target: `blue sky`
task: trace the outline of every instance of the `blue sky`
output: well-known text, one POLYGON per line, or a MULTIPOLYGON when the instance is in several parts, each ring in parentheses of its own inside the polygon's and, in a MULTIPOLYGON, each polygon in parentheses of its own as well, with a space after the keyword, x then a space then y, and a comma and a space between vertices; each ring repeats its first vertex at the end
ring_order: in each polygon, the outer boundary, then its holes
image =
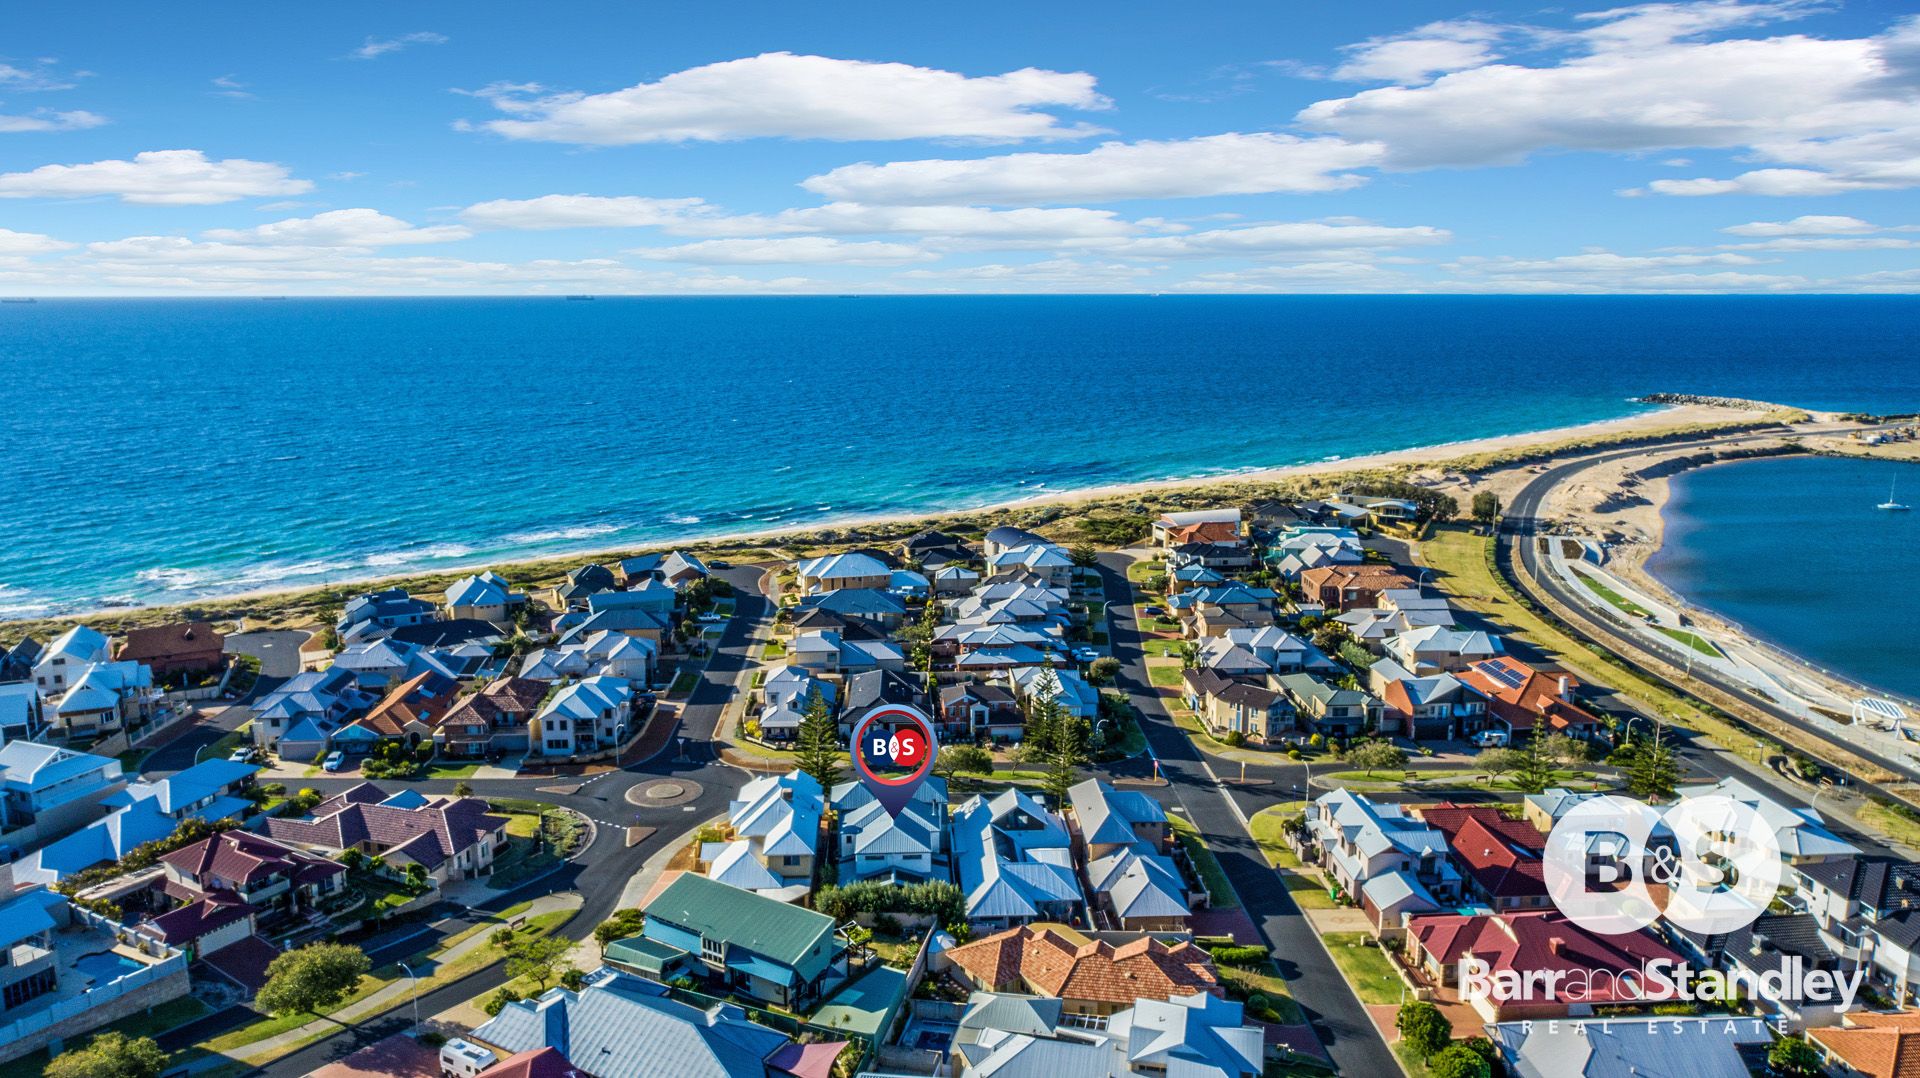
POLYGON ((1724 1, 1630 6, 1440 8, 1432 4, 1099 4, 837 5, 409 4, 14 6, 0 42, 0 293, 28 295, 1195 291, 1693 292, 1904 291, 1920 290, 1920 18, 1894 4, 1724 1))

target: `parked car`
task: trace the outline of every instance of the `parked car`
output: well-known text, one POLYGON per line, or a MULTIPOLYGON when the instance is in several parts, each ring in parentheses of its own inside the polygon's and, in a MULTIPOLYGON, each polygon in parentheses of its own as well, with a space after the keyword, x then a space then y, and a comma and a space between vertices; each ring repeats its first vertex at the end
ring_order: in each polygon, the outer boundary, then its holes
POLYGON ((708 567, 713 570, 724 570, 732 568, 732 563, 728 561, 715 559, 709 562, 708 567))
POLYGON ((1079 647, 1072 650, 1072 656, 1077 662, 1090 663, 1099 659, 1101 655, 1097 648, 1090 647, 1079 647))
POLYGON ((345 764, 345 755, 343 751, 337 750, 328 755, 323 762, 323 770, 327 772, 339 772, 345 764))
POLYGON ((243 747, 233 751, 228 758, 230 762, 241 763, 248 763, 252 761, 254 749, 243 747))
POLYGON ((1159 617, 1164 615, 1165 611, 1163 607, 1156 605, 1147 605, 1142 608, 1142 612, 1145 616, 1154 617, 1159 617))
POLYGON ((707 624, 720 623, 727 620, 726 616, 718 613, 709 611, 709 612, 698 615, 696 621, 707 624))
POLYGON ((1482 730, 1474 739, 1474 743, 1482 748, 1501 747, 1507 746, 1509 740, 1507 732, 1500 730, 1482 730))

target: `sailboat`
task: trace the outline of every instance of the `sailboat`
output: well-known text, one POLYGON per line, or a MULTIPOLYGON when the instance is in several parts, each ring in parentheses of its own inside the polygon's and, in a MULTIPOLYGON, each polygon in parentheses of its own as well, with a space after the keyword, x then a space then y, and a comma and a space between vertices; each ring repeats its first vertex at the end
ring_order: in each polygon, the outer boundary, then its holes
POLYGON ((1911 507, 1895 500, 1895 492, 1897 488, 1897 476, 1890 484, 1889 499, 1875 508, 1885 511, 1908 511, 1911 507))

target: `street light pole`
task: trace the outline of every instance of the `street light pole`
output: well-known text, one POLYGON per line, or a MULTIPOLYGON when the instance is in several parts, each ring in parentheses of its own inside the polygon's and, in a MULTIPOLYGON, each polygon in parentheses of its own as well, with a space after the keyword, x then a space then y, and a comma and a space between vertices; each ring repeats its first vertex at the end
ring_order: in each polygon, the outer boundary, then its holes
POLYGON ((397 963, 407 972, 410 979, 409 989, 411 997, 413 1019, 412 1028, 417 1031, 420 1024, 418 1008, 417 976, 408 963, 401 961, 397 963))

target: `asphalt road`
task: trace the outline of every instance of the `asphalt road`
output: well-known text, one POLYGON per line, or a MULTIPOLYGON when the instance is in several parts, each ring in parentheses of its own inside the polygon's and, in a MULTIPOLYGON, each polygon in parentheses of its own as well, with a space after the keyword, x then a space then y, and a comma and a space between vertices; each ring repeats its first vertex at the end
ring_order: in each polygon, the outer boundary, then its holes
MULTIPOLYGON (((1496 564, 1525 591, 1537 586, 1570 611, 1586 611, 1587 599, 1573 593, 1545 567, 1536 540, 1541 524, 1539 513, 1551 489, 1588 467, 1641 454, 1643 449, 1600 454, 1558 465, 1538 474, 1512 498, 1496 540, 1496 564), (1534 581, 1525 581, 1512 571, 1517 556, 1534 581)), ((1590 625, 1570 624, 1575 635, 1625 656, 1649 676, 1684 694, 1690 690, 1656 673, 1649 660, 1682 667, 1686 659, 1679 651, 1667 651, 1625 632, 1611 632, 1602 640, 1590 625)), ((1731 696, 1755 710, 1813 736, 1827 740, 1830 732, 1782 707, 1747 686, 1708 668, 1694 665, 1691 679, 1731 696)), ((1920 769, 1910 760, 1888 756, 1847 742, 1845 749, 1891 772, 1920 782, 1920 769)), ((1675 447, 1721 448, 1774 437, 1778 435, 1751 435, 1662 446, 1662 450, 1675 447)))
MULTIPOLYGON (((1262 933, 1295 999, 1341 1073, 1362 1077, 1400 1074, 1398 1064, 1320 941, 1252 840, 1245 818, 1254 811, 1281 798, 1271 790, 1241 792, 1222 785, 1199 750, 1174 723, 1148 677, 1131 604, 1115 603, 1108 606, 1112 652, 1122 665, 1115 686, 1126 693, 1143 719, 1143 732, 1169 786, 1157 791, 1161 800, 1184 815, 1205 836, 1246 910, 1262 933)), ((1109 596, 1128 594, 1125 568, 1130 559, 1121 554, 1102 555, 1101 571, 1109 596)))
MULTIPOLYGON (((757 590, 758 570, 743 566, 720 574, 736 586, 737 608, 703 677, 680 712, 679 733, 689 740, 685 760, 673 744, 652 760, 590 779, 575 794, 536 793, 536 786, 572 785, 574 778, 467 780, 476 796, 529 797, 578 811, 596 822, 592 843, 573 861, 551 873, 433 924, 424 934, 414 925, 368 942, 376 965, 428 949, 435 941, 510 906, 545 894, 572 891, 583 897, 583 907, 558 933, 570 939, 584 939, 613 912, 626 884, 652 856, 676 842, 686 830, 725 811, 728 801, 749 776, 739 769, 717 762, 710 739, 741 672, 751 664, 747 642, 769 618, 769 607, 757 590), (670 777, 688 778, 702 785, 700 797, 685 806, 641 809, 624 800, 628 788, 670 777), (624 827, 639 824, 657 828, 646 840, 626 847, 624 827)), ((333 1034, 251 1073, 279 1078, 298 1078, 412 1025, 413 1004, 405 1003, 333 1034)), ((417 1011, 423 1018, 454 1007, 507 981, 503 964, 496 964, 420 997, 417 1011)), ((329 795, 362 780, 315 778, 301 782, 329 795)), ((452 793, 454 780, 405 783, 429 793, 452 793)))

